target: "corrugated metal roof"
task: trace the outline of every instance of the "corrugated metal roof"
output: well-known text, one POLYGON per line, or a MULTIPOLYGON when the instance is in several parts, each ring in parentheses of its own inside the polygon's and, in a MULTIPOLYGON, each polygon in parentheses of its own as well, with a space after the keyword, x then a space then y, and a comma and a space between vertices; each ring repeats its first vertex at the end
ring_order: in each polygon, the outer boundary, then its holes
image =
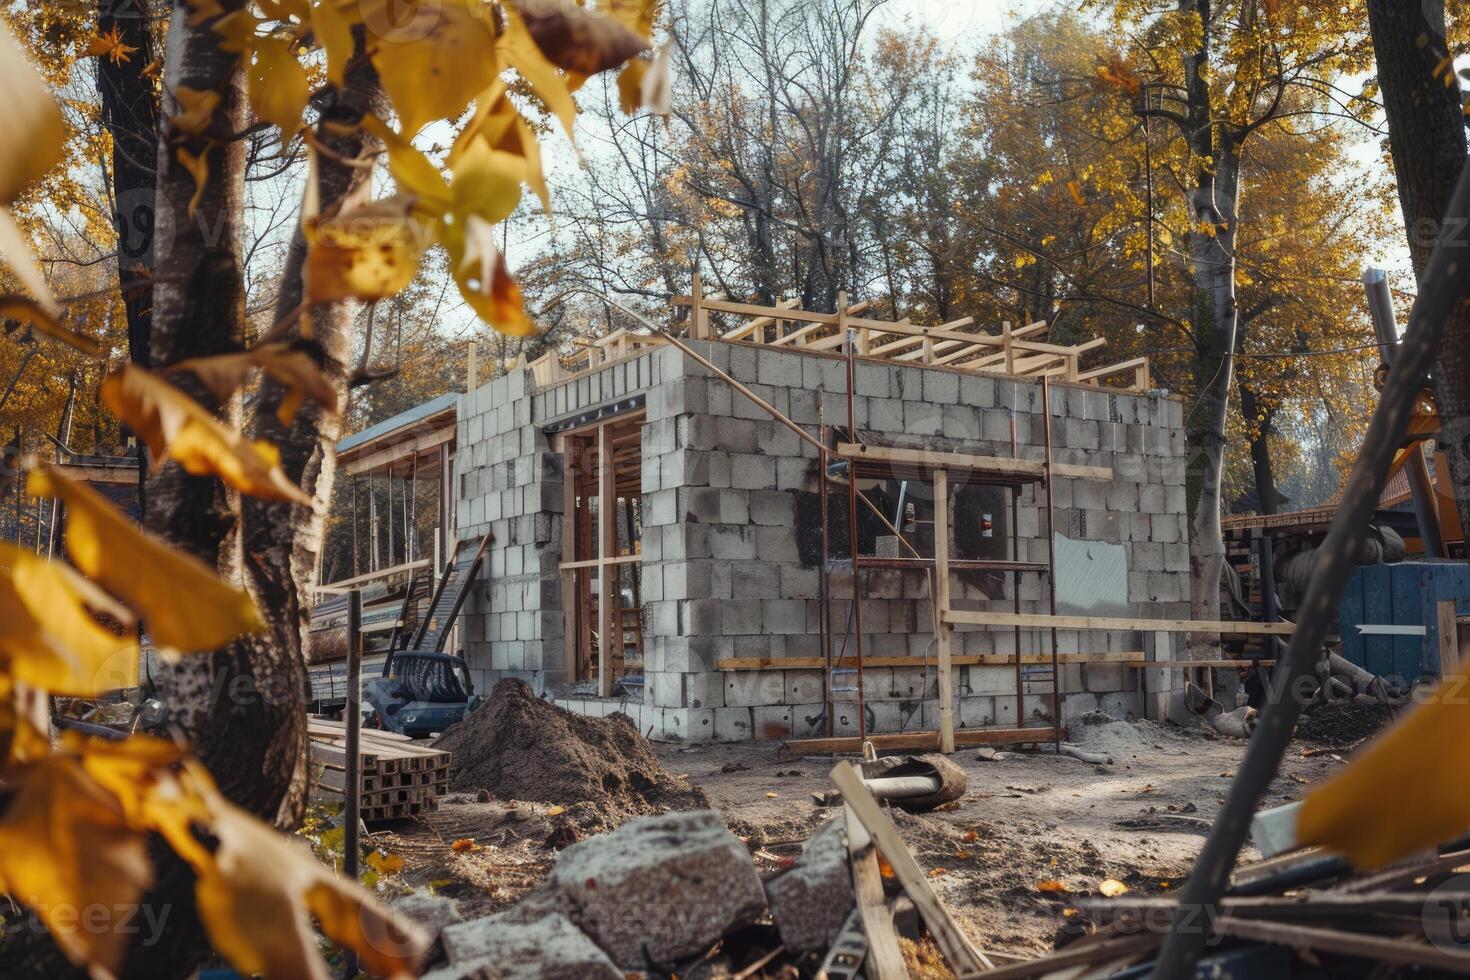
POLYGON ((409 409, 342 439, 337 445, 338 453, 346 452, 396 430, 413 424, 457 405, 457 401, 461 397, 459 392, 449 392, 409 409))

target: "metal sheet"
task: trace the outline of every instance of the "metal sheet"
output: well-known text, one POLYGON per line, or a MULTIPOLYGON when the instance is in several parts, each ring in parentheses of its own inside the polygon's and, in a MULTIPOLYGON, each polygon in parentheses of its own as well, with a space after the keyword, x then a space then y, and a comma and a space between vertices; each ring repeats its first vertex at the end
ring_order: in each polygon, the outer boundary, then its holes
POLYGON ((1055 537, 1055 568, 1057 591, 1057 614, 1130 617, 1132 610, 1127 598, 1128 576, 1127 552, 1125 546, 1103 542, 1071 539, 1059 533, 1055 537))

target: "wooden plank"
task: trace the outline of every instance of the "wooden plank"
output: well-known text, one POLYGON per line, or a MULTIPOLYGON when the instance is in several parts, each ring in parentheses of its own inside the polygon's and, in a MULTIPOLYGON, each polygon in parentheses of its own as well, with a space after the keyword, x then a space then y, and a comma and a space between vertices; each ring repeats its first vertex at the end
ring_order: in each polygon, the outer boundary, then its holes
POLYGON ((991 960, 972 945, 944 906, 927 878, 904 843, 896 827, 884 813, 864 783, 861 773, 848 762, 841 762, 832 770, 831 777, 851 811, 862 824, 887 860, 895 875, 918 910, 955 973, 964 976, 995 967, 991 960))
POLYGON ((940 751, 946 755, 954 752, 954 717, 951 652, 951 628, 942 615, 950 606, 949 534, 950 524, 948 505, 949 490, 946 470, 940 469, 933 474, 933 509, 936 576, 936 604, 939 611, 936 640, 939 673, 938 688, 940 719, 940 751))
POLYGON ((1117 374, 1128 373, 1135 373, 1139 367, 1146 366, 1147 362, 1147 357, 1138 357, 1084 372, 1078 373, 1077 380, 1084 382, 1098 380, 1117 374))
POLYGON ((447 426, 437 431, 392 445, 366 456, 352 459, 343 465, 343 471, 348 475, 356 475, 391 464, 405 458, 417 455, 455 439, 456 428, 452 420, 447 426))
POLYGON ((1460 653, 1458 617, 1457 617, 1455 600, 1441 600, 1436 605, 1438 640, 1438 653, 1440 673, 1441 678, 1454 674, 1458 668, 1460 653))
POLYGON ((559 568, 563 571, 594 568, 600 568, 604 566, 616 566, 641 563, 642 555, 636 554, 614 556, 610 558, 597 558, 560 563, 559 568))
MULTIPOLYGON (((870 734, 864 739, 854 736, 842 736, 784 740, 783 745, 789 750, 798 754, 845 754, 862 752, 864 740, 880 751, 906 749, 934 751, 939 748, 939 733, 934 731, 886 734, 870 734)), ((1056 730, 1050 726, 1009 729, 957 729, 954 734, 956 746, 974 746, 1055 742, 1056 730)))
MULTIPOLYGON (((611 459, 611 424, 604 424, 598 428, 599 451, 601 457, 598 519, 599 557, 604 560, 616 555, 617 547, 615 469, 606 462, 611 459)), ((612 619, 612 603, 619 600, 615 574, 610 574, 615 566, 604 564, 598 574, 598 659, 599 669, 598 684, 600 697, 610 697, 613 687, 611 645, 612 619)), ((699 286, 696 273, 695 288, 697 298, 699 286)), ((702 336, 696 327, 696 336, 702 336)), ((696 315, 700 312, 696 305, 696 315)))
POLYGON ((868 952, 864 969, 876 980, 907 980, 908 974, 888 904, 877 859, 877 849, 851 809, 844 807, 854 889, 857 907, 868 943, 868 952))
MULTIPOLYGON (((747 657, 718 659, 715 668, 722 671, 780 670, 809 670, 824 669, 826 660, 820 657, 747 657)), ((1147 661, 1140 651, 1125 652, 1111 651, 1094 653, 1066 653, 1058 655, 1059 662, 1064 663, 1170 666, 1170 664, 1147 661)), ((913 668, 934 665, 936 660, 918 655, 864 656, 864 668, 913 668)), ((951 668, 970 666, 1005 666, 1015 664, 1015 654, 951 654, 951 668)), ((1026 664, 1051 664, 1051 658, 1049 654, 1023 654, 1021 663, 1026 664)), ((1216 666, 1232 666, 1259 661, 1211 661, 1216 666)), ((1275 664, 1270 660, 1258 662, 1266 665, 1275 664)))
MULTIPOLYGON (((917 467, 997 474, 1013 474, 1031 477, 1044 475, 1045 469, 1043 462, 1002 457, 981 456, 973 454, 942 452, 902 447, 880 446, 840 442, 836 454, 843 458, 917 467)), ((1114 477, 1113 468, 1055 463, 1051 467, 1054 475, 1067 478, 1111 481, 1114 477)))
POLYGON ((951 610, 944 618, 955 625, 996 626, 1019 626, 1023 628, 1046 628, 1111 631, 1146 631, 1220 633, 1230 635, 1266 635, 1289 636, 1294 632, 1294 624, 1287 622, 1271 623, 1169 619, 1119 618, 1015 613, 999 611, 951 610))

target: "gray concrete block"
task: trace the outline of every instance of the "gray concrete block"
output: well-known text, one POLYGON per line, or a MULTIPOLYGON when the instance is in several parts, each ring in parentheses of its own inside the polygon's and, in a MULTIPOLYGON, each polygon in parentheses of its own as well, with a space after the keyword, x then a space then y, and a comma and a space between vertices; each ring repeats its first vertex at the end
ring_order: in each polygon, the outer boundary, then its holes
POLYGON ((931 369, 923 372, 922 392, 924 401, 931 403, 953 403, 959 401, 960 385, 960 377, 957 373, 940 369, 931 369))
MULTIPOLYGON (((668 961, 701 952, 731 929, 755 920, 765 909, 764 893, 745 846, 727 830, 718 812, 705 810, 634 819, 613 832, 576 843, 561 852, 549 880, 573 904, 570 918, 624 969, 639 969, 646 965, 645 952, 656 961, 668 961)), ((714 713, 743 712, 748 719, 749 709, 722 709, 714 713)))
POLYGON ((449 926, 444 931, 444 941, 449 950, 449 964, 423 975, 428 980, 467 980, 471 978, 495 978, 499 980, 534 980, 539 977, 560 980, 619 980, 623 973, 604 952, 564 914, 548 911, 532 916, 525 910, 514 908, 493 916, 449 926))
POLYGON ((804 846, 794 866, 779 873, 765 883, 766 897, 783 945, 796 952, 826 951, 855 906, 847 843, 840 814, 816 831, 804 846))
POLYGON ((724 707, 714 709, 713 734, 715 739, 721 741, 744 741, 752 738, 753 729, 752 712, 750 707, 724 707))

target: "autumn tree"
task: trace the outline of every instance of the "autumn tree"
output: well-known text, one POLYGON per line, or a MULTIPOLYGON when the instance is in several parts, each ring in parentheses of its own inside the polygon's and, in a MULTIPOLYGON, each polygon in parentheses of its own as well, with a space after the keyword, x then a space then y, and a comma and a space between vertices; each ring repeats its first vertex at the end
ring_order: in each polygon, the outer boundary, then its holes
POLYGON ((1145 0, 1093 0, 1087 7, 1108 14, 1118 38, 1132 38, 1131 60, 1139 66, 1136 102, 1142 115, 1172 128, 1189 161, 1179 184, 1188 208, 1183 244, 1190 285, 1187 319, 1190 327, 1195 402, 1187 420, 1192 602, 1196 617, 1215 620, 1219 613, 1219 577, 1225 557, 1221 532, 1222 470, 1238 340, 1240 302, 1237 260, 1247 157, 1263 129, 1281 118, 1364 118, 1372 104, 1340 89, 1340 79, 1366 62, 1364 27, 1354 7, 1334 4, 1289 5, 1252 0, 1182 0, 1166 11, 1145 0))

